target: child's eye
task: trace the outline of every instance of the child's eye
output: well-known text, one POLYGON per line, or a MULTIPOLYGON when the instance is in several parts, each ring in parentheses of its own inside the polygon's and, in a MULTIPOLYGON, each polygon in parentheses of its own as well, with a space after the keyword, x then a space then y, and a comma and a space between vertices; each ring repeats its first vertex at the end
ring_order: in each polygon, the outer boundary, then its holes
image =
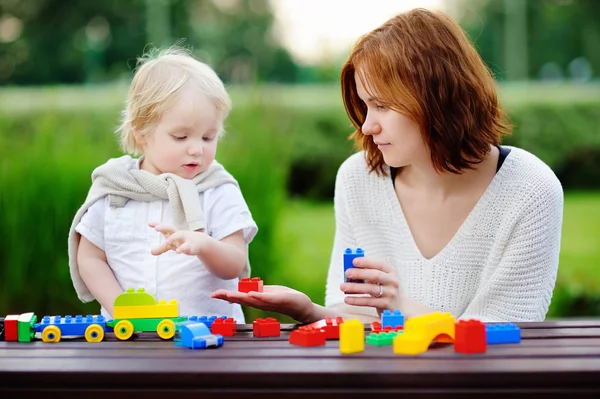
POLYGON ((213 141, 212 140, 216 137, 203 137, 203 140, 207 142, 213 141))
POLYGON ((181 141, 186 139, 188 137, 186 136, 177 136, 173 135, 172 137, 176 140, 181 141))
POLYGON ((377 110, 379 111, 383 111, 387 109, 384 105, 376 105, 377 110))

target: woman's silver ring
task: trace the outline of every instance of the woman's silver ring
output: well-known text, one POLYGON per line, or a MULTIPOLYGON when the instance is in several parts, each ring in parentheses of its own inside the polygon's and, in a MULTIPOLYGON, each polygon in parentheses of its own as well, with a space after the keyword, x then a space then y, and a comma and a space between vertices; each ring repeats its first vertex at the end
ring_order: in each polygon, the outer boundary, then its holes
POLYGON ((377 283, 377 284, 379 287, 379 293, 376 295, 372 295, 373 298, 380 298, 383 294, 383 289, 380 283, 377 283))

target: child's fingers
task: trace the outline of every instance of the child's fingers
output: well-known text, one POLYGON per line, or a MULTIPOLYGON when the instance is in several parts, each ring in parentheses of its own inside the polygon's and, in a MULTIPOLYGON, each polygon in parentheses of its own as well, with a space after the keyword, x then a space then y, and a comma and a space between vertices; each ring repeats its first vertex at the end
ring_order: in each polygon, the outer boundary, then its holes
POLYGON ((154 226, 155 230, 156 230, 165 235, 169 236, 176 232, 176 231, 175 227, 169 224, 167 224, 159 223, 154 226))
POLYGON ((151 249, 151 254, 154 255, 159 255, 164 253, 171 249, 171 244, 164 241, 166 242, 164 242, 158 246, 151 249))

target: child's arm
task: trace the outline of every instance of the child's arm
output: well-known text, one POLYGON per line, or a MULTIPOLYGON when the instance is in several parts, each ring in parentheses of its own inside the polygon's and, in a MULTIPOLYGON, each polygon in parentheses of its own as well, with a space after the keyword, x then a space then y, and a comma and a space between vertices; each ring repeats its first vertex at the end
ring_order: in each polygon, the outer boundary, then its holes
POLYGON ((242 229, 218 241, 204 232, 184 231, 176 231, 172 226, 164 224, 150 223, 149 225, 163 234, 166 238, 164 242, 159 246, 151 250, 152 255, 159 255, 169 250, 174 250, 178 253, 182 253, 197 256, 211 273, 222 279, 227 280, 238 277, 243 269, 247 261, 247 248, 242 229))
POLYGON ((107 262, 105 252, 93 244, 83 236, 81 237, 77 253, 77 260, 80 276, 87 286, 89 290, 99 303, 113 316, 114 299, 123 292, 107 262))

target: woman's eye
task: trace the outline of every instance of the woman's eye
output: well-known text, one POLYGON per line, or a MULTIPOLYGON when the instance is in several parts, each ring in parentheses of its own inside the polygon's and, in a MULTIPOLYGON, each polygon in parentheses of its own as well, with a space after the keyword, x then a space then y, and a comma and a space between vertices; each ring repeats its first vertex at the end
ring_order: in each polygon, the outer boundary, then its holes
POLYGON ((377 110, 382 111, 386 110, 386 107, 382 105, 376 105, 377 110))

